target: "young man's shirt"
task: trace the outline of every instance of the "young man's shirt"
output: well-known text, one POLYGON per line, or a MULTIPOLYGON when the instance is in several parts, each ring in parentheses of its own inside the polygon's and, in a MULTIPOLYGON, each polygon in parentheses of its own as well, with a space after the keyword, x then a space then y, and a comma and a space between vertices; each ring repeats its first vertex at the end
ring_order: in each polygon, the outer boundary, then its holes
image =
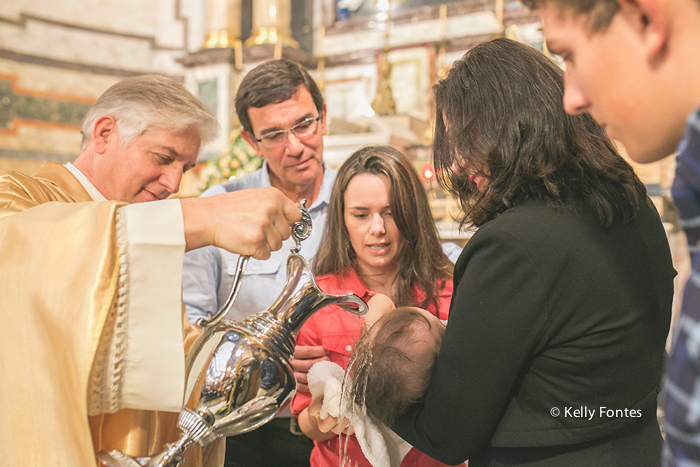
POLYGON ((700 242, 700 109, 689 116, 685 134, 679 146, 679 154, 677 160, 676 176, 672 188, 672 195, 677 208, 681 226, 687 235, 692 271, 684 290, 682 310, 673 332, 673 349, 667 366, 666 397, 664 408, 667 446, 664 455, 664 464, 668 466, 700 466, 700 242))

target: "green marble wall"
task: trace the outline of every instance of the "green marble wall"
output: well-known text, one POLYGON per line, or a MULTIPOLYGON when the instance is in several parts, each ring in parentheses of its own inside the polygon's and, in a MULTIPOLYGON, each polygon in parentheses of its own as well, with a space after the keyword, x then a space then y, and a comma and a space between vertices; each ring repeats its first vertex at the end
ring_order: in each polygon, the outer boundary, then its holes
POLYGON ((41 97, 17 94, 13 92, 11 80, 0 78, 0 128, 11 129, 13 119, 31 120, 50 123, 80 126, 85 115, 90 108, 89 104, 65 101, 41 97))

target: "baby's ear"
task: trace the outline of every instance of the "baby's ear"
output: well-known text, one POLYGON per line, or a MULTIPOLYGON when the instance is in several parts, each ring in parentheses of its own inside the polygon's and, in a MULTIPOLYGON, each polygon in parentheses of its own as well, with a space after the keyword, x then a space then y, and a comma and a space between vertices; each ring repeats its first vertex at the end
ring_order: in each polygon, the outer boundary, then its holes
POLYGON ((374 323, 391 310, 395 309, 395 305, 391 299, 387 296, 382 294, 375 294, 367 303, 369 308, 368 312, 364 316, 366 322, 368 326, 372 326, 374 323))

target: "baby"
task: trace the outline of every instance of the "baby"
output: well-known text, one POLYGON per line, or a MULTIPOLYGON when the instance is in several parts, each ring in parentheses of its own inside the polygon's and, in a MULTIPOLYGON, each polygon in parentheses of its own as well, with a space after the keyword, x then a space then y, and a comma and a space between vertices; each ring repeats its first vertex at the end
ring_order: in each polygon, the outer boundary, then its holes
POLYGON ((382 422, 389 426, 393 423, 394 419, 406 411, 409 405, 420 400, 428 389, 446 325, 435 316, 424 310, 413 307, 399 307, 385 313, 368 329, 363 330, 347 368, 347 397, 382 422))
MULTIPOLYGON (((411 404, 421 400, 428 388, 446 325, 431 313, 416 307, 395 307, 389 298, 378 294, 369 301, 370 311, 364 317, 366 323, 345 371, 337 364, 330 362, 318 362, 309 373, 308 380, 313 399, 308 408, 308 416, 315 418, 319 431, 348 435, 355 434, 362 452, 373 467, 391 467, 425 465, 424 456, 386 427, 411 404)), ((343 466, 347 458, 341 443, 340 461, 343 466)), ((434 460, 434 465, 444 466, 434 460)))

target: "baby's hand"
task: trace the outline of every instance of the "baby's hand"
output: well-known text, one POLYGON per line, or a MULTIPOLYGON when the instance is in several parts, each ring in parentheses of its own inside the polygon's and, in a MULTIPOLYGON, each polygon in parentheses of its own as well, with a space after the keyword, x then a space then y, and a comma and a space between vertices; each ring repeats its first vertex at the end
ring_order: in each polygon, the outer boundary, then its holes
POLYGON ((367 303, 369 308, 368 312, 363 316, 368 326, 371 326, 384 315, 395 308, 395 304, 393 302, 388 296, 381 294, 375 294, 367 303))

